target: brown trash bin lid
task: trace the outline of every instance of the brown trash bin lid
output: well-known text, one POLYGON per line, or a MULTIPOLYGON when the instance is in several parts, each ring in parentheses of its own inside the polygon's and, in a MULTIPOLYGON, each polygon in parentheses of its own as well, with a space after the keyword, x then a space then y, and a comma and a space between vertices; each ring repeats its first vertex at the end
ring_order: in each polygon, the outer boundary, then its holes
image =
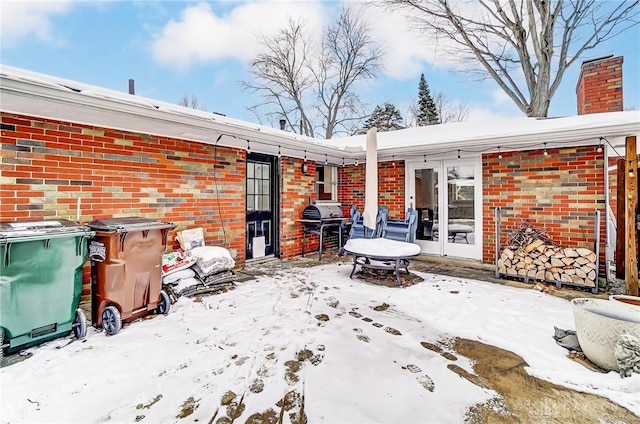
POLYGON ((175 224, 142 217, 120 217, 118 218, 111 218, 94 220, 86 224, 89 227, 94 230, 101 231, 124 232, 135 231, 139 231, 151 229, 172 229, 176 227, 175 224))

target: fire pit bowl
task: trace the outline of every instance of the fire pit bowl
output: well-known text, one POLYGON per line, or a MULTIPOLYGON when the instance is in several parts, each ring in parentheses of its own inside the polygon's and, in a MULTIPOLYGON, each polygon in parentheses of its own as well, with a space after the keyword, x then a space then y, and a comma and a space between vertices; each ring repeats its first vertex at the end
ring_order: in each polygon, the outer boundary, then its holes
POLYGON ((614 348, 623 331, 640 338, 640 309, 622 302, 603 299, 577 298, 572 300, 574 318, 577 338, 581 348, 588 359, 599 367, 609 371, 620 371, 614 352, 614 348))

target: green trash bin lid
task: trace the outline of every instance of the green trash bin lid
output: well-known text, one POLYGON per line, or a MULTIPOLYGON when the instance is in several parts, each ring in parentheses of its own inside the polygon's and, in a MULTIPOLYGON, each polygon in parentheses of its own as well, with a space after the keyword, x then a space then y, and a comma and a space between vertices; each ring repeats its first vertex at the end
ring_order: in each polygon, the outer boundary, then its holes
POLYGON ((62 219, 51 219, 49 220, 30 220, 22 221, 0 222, 0 243, 23 238, 44 237, 73 235, 75 233, 90 233, 90 228, 73 221, 62 219))
POLYGON ((175 224, 142 217, 121 217, 117 218, 111 218, 94 220, 88 223, 87 226, 94 230, 101 231, 117 231, 121 232, 128 231, 133 231, 149 229, 153 229, 176 228, 175 224))

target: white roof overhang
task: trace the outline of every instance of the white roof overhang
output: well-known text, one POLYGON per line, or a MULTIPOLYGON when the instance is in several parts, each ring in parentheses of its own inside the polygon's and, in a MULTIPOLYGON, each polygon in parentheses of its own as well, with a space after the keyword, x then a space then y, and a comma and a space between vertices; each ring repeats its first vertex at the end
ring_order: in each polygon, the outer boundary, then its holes
MULTIPOLYGON (((202 143, 245 149, 250 141, 251 151, 275 155, 280 151, 282 155, 301 158, 306 154, 310 160, 324 161, 326 154, 330 163, 365 159, 366 136, 362 135, 328 140, 320 140, 273 128, 181 106, 2 65, 0 69, 0 111, 159 136, 190 140, 202 143)), ((545 119, 527 118, 502 119, 483 122, 466 122, 445 124, 378 133, 378 160, 403 159, 426 155, 430 157, 450 155, 458 150, 477 153, 496 151, 500 147, 501 151, 537 149, 547 142, 547 148, 597 144, 600 137, 612 139, 640 134, 640 111, 628 111, 545 119)))

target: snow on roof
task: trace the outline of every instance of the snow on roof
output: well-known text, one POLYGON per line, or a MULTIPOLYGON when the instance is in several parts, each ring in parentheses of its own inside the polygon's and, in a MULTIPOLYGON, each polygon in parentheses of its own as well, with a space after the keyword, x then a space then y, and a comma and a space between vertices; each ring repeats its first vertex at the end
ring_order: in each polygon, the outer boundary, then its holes
MULTIPOLYGON (((558 118, 505 118, 488 121, 450 123, 385 132, 379 132, 377 136, 379 152, 407 149, 418 147, 425 149, 433 148, 450 149, 453 145, 458 148, 495 149, 498 145, 504 150, 511 148, 520 148, 524 145, 541 145, 545 142, 553 143, 596 144, 600 137, 609 137, 640 133, 640 111, 602 113, 558 118)), ((365 145, 365 134, 351 137, 333 139, 332 142, 345 148, 353 148, 365 145)))
MULTIPOLYGON (((0 64, 1 89, 3 94, 2 110, 119 129, 188 139, 212 144, 220 134, 228 135, 220 145, 244 148, 249 138, 263 144, 263 152, 273 154, 282 147, 282 154, 301 158, 303 154, 329 155, 335 157, 364 159, 366 136, 362 135, 321 140, 221 115, 56 77, 0 64), (42 98, 55 101, 44 104, 42 98), (105 114, 105 109, 115 113, 105 114), (96 109, 91 111, 89 104, 96 109)), ((543 143, 549 143, 548 147, 597 144, 601 137, 616 138, 640 133, 640 111, 628 111, 555 118, 506 118, 475 122, 451 123, 378 133, 379 160, 427 154, 451 153, 458 149, 477 153, 495 150, 500 147, 502 151, 541 148, 543 143)), ((258 152, 261 146, 251 146, 258 152)))

